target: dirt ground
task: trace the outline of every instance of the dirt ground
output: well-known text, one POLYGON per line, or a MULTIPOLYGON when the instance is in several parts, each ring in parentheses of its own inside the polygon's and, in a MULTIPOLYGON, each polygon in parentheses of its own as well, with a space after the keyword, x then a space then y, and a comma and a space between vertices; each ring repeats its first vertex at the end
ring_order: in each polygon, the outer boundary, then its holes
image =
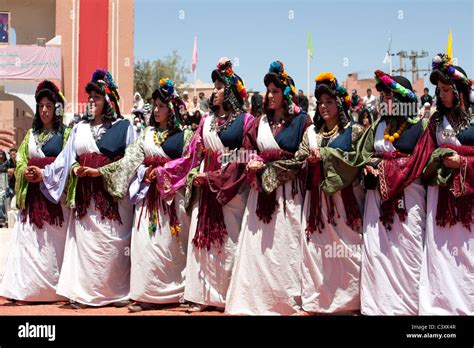
POLYGON ((186 313, 187 307, 183 307, 178 305, 165 308, 167 309, 157 310, 146 310, 136 313, 130 313, 126 307, 118 308, 111 306, 81 309, 71 309, 67 302, 63 302, 28 305, 17 305, 8 301, 4 298, 0 296, 0 316, 9 315, 14 315, 53 316, 66 316, 71 315, 86 316, 90 315, 95 316, 122 316, 129 315, 134 316, 138 315, 145 316, 207 316, 224 315, 223 313, 216 311, 209 311, 197 313, 186 313))

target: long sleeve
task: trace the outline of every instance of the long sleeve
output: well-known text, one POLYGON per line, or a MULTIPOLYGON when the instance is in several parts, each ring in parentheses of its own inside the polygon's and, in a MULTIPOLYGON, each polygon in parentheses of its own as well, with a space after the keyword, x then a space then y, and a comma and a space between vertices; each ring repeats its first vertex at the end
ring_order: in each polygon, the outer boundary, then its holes
MULTIPOLYGON (((98 169, 102 175, 107 191, 114 197, 121 199, 126 195, 131 181, 135 174, 138 168, 143 162, 145 157, 144 152, 145 130, 140 136, 138 140, 127 146, 124 157, 119 160, 102 167, 98 169)), ((133 139, 127 136, 127 142, 133 139)))
POLYGON ((262 172, 261 177, 261 181, 262 189, 268 194, 272 192, 286 182, 293 179, 298 172, 302 169, 306 162, 306 160, 310 154, 308 135, 307 129, 304 134, 298 150, 293 158, 286 160, 281 160, 275 161, 265 167, 262 172))
POLYGON ((71 168, 76 162, 75 140, 76 140, 77 127, 74 127, 70 134, 66 145, 53 163, 49 164, 42 170, 43 182, 40 183, 40 189, 47 199, 54 203, 59 203, 61 196, 64 191, 69 176, 69 172, 71 168))
POLYGON ((28 147, 31 130, 27 132, 27 133, 24 139, 17 152, 16 165, 15 173, 16 181, 15 187, 16 197, 16 204, 19 209, 24 209, 26 205, 26 196, 28 188, 28 182, 25 176, 25 170, 27 166, 28 162, 28 147))
POLYGON ((355 124, 352 127, 352 147, 351 151, 343 151, 340 149, 328 147, 324 147, 320 149, 321 159, 323 166, 323 178, 321 185, 322 189, 328 194, 333 194, 349 186, 357 178, 360 173, 360 166, 354 166, 353 164, 357 156, 355 149, 363 134, 364 130, 362 126, 355 124))
POLYGON ((135 175, 132 179, 130 183, 129 189, 129 193, 130 199, 132 204, 136 204, 140 202, 146 195, 149 189, 150 185, 143 181, 147 168, 145 165, 140 165, 137 170, 135 175))

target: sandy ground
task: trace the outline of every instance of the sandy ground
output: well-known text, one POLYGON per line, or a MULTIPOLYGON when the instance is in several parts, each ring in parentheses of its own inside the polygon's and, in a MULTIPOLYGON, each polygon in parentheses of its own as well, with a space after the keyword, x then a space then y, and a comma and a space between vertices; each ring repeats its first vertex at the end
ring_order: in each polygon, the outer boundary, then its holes
POLYGON ((73 315, 86 316, 90 315, 95 316, 123 316, 128 315, 133 316, 137 315, 154 316, 207 316, 224 315, 223 313, 215 311, 196 313, 186 313, 186 307, 172 306, 162 310, 148 310, 135 313, 130 313, 126 307, 118 308, 111 306, 95 308, 77 309, 71 309, 67 303, 68 302, 60 302, 49 304, 22 305, 22 306, 17 305, 8 301, 4 298, 0 296, 0 316, 5 315, 22 315, 45 316, 63 316, 73 315))

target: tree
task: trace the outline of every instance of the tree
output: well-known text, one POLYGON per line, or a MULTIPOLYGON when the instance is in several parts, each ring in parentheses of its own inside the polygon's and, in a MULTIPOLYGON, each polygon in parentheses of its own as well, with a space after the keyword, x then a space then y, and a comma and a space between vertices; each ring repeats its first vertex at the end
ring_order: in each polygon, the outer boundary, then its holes
POLYGON ((137 60, 134 67, 134 90, 140 93, 140 94, 145 100, 150 97, 153 92, 157 87, 161 78, 170 78, 176 87, 186 82, 186 77, 187 69, 184 64, 183 60, 176 50, 162 59, 158 59, 154 61, 151 61, 147 59, 137 60))

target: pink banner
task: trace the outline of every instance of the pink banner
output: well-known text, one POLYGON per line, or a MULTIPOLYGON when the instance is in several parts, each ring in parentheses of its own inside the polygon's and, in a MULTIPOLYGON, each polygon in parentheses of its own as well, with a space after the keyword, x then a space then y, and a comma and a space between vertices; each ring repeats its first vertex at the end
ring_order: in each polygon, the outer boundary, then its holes
POLYGON ((39 79, 61 80, 61 47, 27 46, 0 46, 0 79, 39 79))

